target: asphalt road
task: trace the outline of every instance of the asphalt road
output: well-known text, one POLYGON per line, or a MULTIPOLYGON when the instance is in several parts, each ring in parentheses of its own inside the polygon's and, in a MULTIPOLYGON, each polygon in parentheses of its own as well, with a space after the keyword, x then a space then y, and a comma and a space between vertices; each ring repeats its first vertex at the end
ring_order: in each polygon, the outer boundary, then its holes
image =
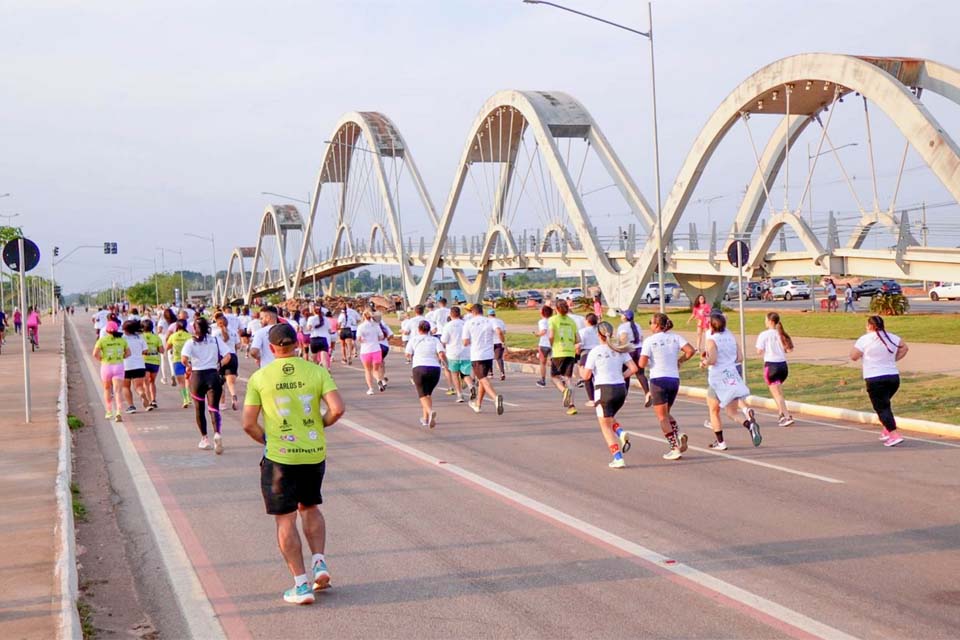
MULTIPOLYGON (((666 447, 652 416, 632 393, 620 421, 635 433, 624 471, 607 469, 608 453, 589 410, 571 418, 563 414, 557 392, 537 389, 530 376, 512 375, 499 384, 509 406, 501 418, 488 407, 479 416, 441 394, 436 399, 441 419, 433 432, 417 426, 418 404, 401 358, 387 359, 392 385, 385 393, 365 397, 361 371, 336 365, 333 372, 348 404, 346 420, 328 430, 329 459, 324 489, 332 586, 312 607, 284 605, 279 594, 292 583, 276 548, 273 520, 264 514, 258 485, 261 448, 241 433, 238 412, 225 411, 225 454, 199 451, 192 410, 181 410, 174 388, 163 387, 159 411, 128 416, 122 425, 97 424, 131 441, 146 471, 133 481, 159 495, 156 505, 179 541, 189 566, 169 579, 172 593, 193 574, 198 581, 186 617, 213 610, 230 638, 359 637, 596 637, 759 638, 794 637, 954 638, 960 617, 960 490, 960 442, 912 438, 893 450, 880 446, 876 431, 848 424, 801 420, 788 429, 765 426, 763 446, 754 449, 742 427, 728 427, 726 456, 705 449, 712 435, 701 426, 706 411, 700 402, 679 401, 674 414, 689 434, 692 447, 680 462, 661 460, 666 447)), ((85 353, 92 349, 92 331, 84 324, 81 339, 85 353)), ((159 544, 162 553, 176 557, 176 544, 159 544)), ((250 374, 252 360, 241 361, 241 376, 250 374)), ((761 424, 772 425, 773 417, 761 414, 761 424)), ((172 607, 173 596, 156 606, 172 607)))

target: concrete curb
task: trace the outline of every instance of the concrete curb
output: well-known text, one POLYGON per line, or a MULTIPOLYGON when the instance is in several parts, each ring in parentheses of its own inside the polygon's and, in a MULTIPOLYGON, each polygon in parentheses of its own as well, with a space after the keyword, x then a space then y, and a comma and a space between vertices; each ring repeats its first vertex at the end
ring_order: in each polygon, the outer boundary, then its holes
POLYGON ((62 640, 82 640, 82 629, 77 606, 78 594, 78 577, 76 555, 75 525, 73 515, 71 486, 72 474, 72 439, 68 425, 67 374, 65 335, 65 323, 61 321, 60 332, 60 391, 58 399, 58 424, 59 432, 58 465, 56 481, 57 507, 57 519, 55 535, 57 542, 55 573, 59 587, 59 613, 58 638, 62 640))

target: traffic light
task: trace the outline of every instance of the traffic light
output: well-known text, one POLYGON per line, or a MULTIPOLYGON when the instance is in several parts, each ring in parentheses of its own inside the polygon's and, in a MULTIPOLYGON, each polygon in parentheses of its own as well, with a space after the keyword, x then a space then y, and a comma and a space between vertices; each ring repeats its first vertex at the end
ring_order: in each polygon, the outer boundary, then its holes
POLYGON ((54 257, 55 257, 59 256, 59 253, 60 251, 58 246, 55 246, 53 252, 54 257))
POLYGON ((62 297, 62 290, 60 285, 54 285, 54 296, 58 299, 62 297))
POLYGON ((103 242, 103 251, 105 255, 114 255, 118 253, 117 246, 117 242, 103 242))

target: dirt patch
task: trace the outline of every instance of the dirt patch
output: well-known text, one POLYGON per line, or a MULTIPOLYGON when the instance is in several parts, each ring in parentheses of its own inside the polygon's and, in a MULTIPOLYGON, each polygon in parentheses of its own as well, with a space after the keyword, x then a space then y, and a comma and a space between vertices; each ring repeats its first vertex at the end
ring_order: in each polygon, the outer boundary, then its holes
POLYGON ((85 637, 108 638, 138 638, 156 640, 159 636, 141 604, 135 585, 133 565, 127 557, 123 534, 119 528, 115 508, 119 500, 110 484, 104 457, 99 446, 95 429, 110 427, 97 424, 97 416, 89 404, 81 367, 73 349, 67 348, 68 381, 68 402, 71 414, 82 420, 85 426, 73 430, 73 478, 86 509, 85 520, 76 522, 76 529, 81 611, 83 615, 85 637))

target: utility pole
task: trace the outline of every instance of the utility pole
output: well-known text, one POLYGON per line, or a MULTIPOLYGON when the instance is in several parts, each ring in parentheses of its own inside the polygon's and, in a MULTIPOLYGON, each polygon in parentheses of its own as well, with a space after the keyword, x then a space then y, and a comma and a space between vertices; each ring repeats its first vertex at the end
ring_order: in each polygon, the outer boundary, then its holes
MULTIPOLYGON (((921 223, 921 230, 922 242, 924 247, 928 247, 928 230, 926 216, 926 208, 925 201, 923 201, 921 207, 922 222, 921 223)), ((923 285, 924 292, 926 293, 928 288, 928 281, 924 280, 923 285)))

